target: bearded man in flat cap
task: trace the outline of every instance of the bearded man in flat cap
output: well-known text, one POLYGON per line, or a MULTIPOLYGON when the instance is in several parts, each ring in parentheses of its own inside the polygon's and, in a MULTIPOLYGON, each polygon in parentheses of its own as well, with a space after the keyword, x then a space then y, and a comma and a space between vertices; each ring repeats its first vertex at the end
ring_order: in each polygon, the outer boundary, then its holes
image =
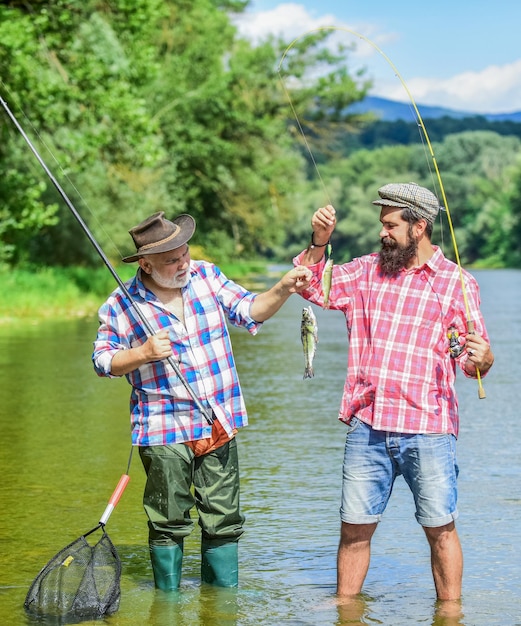
MULTIPOLYGON (((339 418, 347 426, 340 511, 341 531, 337 562, 337 595, 345 597, 360 594, 370 563, 371 539, 384 512, 397 476, 403 476, 414 497, 417 521, 423 528, 431 550, 431 563, 437 598, 441 600, 458 600, 461 594, 463 556, 455 524, 457 517, 457 465, 455 447, 459 427, 458 406, 454 385, 457 365, 466 377, 486 376, 494 360, 480 308, 479 289, 475 278, 444 256, 440 248, 431 243, 433 225, 441 207, 432 191, 413 183, 391 183, 380 188, 374 204, 380 207, 380 232, 381 250, 333 267, 328 308, 342 311, 346 318, 349 342, 348 366, 339 418), (468 315, 474 324, 474 332, 469 332, 468 315)), ((324 304, 322 277, 325 265, 324 251, 336 225, 335 209, 330 205, 318 209, 313 215, 311 244, 294 260, 295 266, 306 265, 313 271, 311 285, 300 295, 319 306, 324 304)))
POLYGON ((185 214, 168 221, 163 211, 154 214, 130 230, 136 251, 122 261, 139 264, 135 277, 127 283, 128 293, 118 287, 98 310, 100 323, 92 356, 96 372, 101 376, 126 377, 131 386, 131 414, 132 444, 137 446, 147 476, 143 501, 148 520, 150 557, 156 587, 164 591, 176 590, 180 585, 185 538, 195 526, 189 511, 196 506, 201 530, 201 578, 204 583, 225 587, 236 587, 238 583, 238 541, 243 532, 243 518, 239 501, 239 471, 236 435, 238 429, 247 425, 248 419, 234 360, 227 322, 256 334, 263 322, 276 313, 290 295, 308 286, 312 271, 304 267, 293 268, 265 293, 255 294, 230 280, 212 263, 191 259, 188 243, 195 231, 195 219, 185 214), (136 307, 144 314, 154 333, 150 334, 143 326, 136 307), (177 368, 171 366, 172 357, 178 363, 177 368))

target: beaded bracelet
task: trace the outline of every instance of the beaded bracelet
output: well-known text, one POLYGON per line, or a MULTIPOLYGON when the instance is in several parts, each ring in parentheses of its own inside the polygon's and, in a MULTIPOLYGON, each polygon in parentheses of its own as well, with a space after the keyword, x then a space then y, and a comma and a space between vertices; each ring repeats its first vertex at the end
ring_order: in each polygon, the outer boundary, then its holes
POLYGON ((324 244, 316 244, 314 241, 314 233, 313 231, 311 235, 311 239, 310 248, 312 249, 318 247, 318 248, 322 247, 326 247, 330 242, 329 240, 324 244))

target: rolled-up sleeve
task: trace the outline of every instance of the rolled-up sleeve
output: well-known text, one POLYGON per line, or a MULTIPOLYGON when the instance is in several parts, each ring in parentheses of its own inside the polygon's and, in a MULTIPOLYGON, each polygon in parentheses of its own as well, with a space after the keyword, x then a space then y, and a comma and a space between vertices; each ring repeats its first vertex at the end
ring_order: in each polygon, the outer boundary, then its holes
POLYGON ((125 335, 117 328, 118 316, 109 299, 98 311, 98 317, 100 323, 94 345, 92 359, 95 371, 99 377, 120 378, 111 373, 113 356, 119 351, 131 347, 125 341, 125 335))

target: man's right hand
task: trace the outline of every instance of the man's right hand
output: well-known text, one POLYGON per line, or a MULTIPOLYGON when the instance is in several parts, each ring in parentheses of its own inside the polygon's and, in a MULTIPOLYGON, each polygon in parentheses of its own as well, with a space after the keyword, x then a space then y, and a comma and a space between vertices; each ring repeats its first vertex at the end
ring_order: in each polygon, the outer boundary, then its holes
POLYGON ((150 362, 167 358, 173 355, 169 335, 169 331, 165 329, 159 331, 155 334, 149 337, 142 347, 146 362, 150 362))
POLYGON ((336 213, 333 206, 329 205, 318 209, 313 215, 311 223, 313 233, 311 242, 302 258, 301 263, 306 266, 318 263, 322 258, 326 249, 326 245, 329 241, 336 224, 336 213))
POLYGON ((313 241, 315 245, 322 246, 328 242, 336 224, 336 211, 332 205, 328 205, 318 209, 314 214, 311 221, 311 224, 313 232, 313 241))
POLYGON ((145 343, 137 347, 116 352, 112 360, 111 367, 111 374, 115 376, 122 376, 149 362, 162 360, 172 356, 172 349, 168 330, 164 329, 157 332, 155 335, 149 336, 145 343))

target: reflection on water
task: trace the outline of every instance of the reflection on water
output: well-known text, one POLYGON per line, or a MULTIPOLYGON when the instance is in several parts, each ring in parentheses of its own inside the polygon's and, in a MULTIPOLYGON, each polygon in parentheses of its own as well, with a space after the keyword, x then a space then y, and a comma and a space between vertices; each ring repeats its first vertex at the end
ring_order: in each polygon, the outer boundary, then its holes
MULTIPOLYGON (((425 537, 415 521, 412 499, 402 481, 397 483, 388 510, 374 537, 372 560, 363 595, 346 604, 335 600, 335 565, 339 526, 340 473, 344 442, 344 428, 336 418, 346 367, 346 332, 342 315, 315 309, 320 330, 314 379, 303 380, 304 363, 300 338, 301 299, 294 296, 255 338, 243 331, 233 330, 234 349, 250 415, 250 426, 239 434, 243 508, 246 515, 246 532, 240 543, 240 588, 233 591, 200 586, 199 536, 196 531, 187 539, 181 591, 170 595, 154 590, 148 557, 146 520, 140 500, 145 478, 136 455, 130 469, 131 481, 106 527, 123 563, 121 610, 103 622, 113 626, 172 625, 288 625, 333 626, 344 624, 504 626, 519 624, 521 568, 517 554, 520 536, 521 476, 516 398, 521 367, 515 353, 521 339, 521 271, 483 271, 476 274, 482 287, 483 305, 497 362, 484 382, 487 400, 478 400, 476 382, 458 378, 462 428, 458 445, 460 498, 458 527, 465 555, 464 594, 461 605, 436 604, 425 537)), ((62 547, 96 525, 121 474, 125 471, 130 449, 127 382, 96 378, 89 359, 97 321, 93 319, 0 329, 0 420, 2 435, 0 498, 0 534, 2 561, 0 576, 0 623, 21 625, 30 623, 22 608, 26 591, 41 567, 62 547)))

